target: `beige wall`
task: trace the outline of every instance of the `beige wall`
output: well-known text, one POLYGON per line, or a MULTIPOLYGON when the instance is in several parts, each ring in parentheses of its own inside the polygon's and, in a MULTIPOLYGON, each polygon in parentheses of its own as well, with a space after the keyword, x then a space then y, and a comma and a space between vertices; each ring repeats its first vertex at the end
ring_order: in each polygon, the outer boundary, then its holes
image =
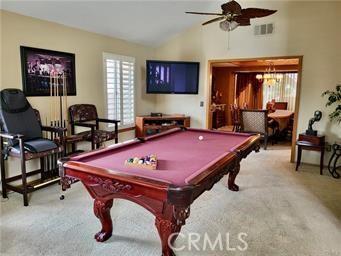
MULTIPOLYGON (((1 89, 10 87, 13 88, 22 88, 22 84, 20 54, 20 45, 60 51, 75 53, 76 59, 76 76, 77 96, 71 96, 67 99, 69 105, 77 103, 92 103, 96 105, 98 109, 99 115, 104 116, 105 112, 105 97, 103 84, 102 53, 106 52, 136 57, 136 114, 145 114, 154 111, 155 105, 155 95, 146 95, 145 82, 145 62, 153 53, 152 49, 125 41, 87 32, 57 24, 28 17, 4 11, 0 11, 1 18, 0 22, 1 36, 1 54, 0 85, 1 89)), ((29 97, 30 104, 41 112, 43 121, 49 113, 49 97, 29 97)), ((120 140, 124 140, 133 138, 135 132, 127 132, 119 136, 120 140)))
MULTIPOLYGON (((168 112, 185 112, 194 119, 193 125, 199 127, 206 127, 206 108, 199 108, 199 102, 208 99, 208 84, 207 71, 208 60, 221 59, 230 59, 277 56, 304 55, 303 64, 302 85, 299 112, 298 131, 303 132, 307 127, 308 122, 316 109, 320 109, 324 116, 321 122, 317 123, 315 127, 320 131, 326 134, 328 142, 332 143, 341 139, 341 126, 329 122, 328 117, 330 110, 325 107, 326 99, 321 98, 321 93, 326 90, 335 88, 336 84, 341 82, 341 53, 340 49, 341 41, 341 21, 340 17, 341 9, 340 2, 281 2, 257 2, 257 7, 273 9, 278 9, 277 13, 272 16, 260 19, 254 19, 250 27, 240 27, 230 33, 230 43, 228 47, 227 33, 220 30, 217 23, 203 27, 199 25, 187 31, 156 49, 155 53, 156 59, 183 60, 192 60, 201 61, 199 95, 192 96, 182 95, 157 95, 157 111, 168 112), (266 23, 275 22, 275 33, 271 36, 253 36, 253 25, 266 23)), ((313 163, 318 163, 318 154, 305 152, 302 161, 313 163)), ((249 6, 256 5, 252 1, 249 6)))

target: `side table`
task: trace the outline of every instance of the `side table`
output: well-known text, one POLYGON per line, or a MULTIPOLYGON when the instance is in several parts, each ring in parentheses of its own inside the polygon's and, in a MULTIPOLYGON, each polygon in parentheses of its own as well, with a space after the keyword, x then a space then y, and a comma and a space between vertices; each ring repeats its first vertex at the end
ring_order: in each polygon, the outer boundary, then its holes
POLYGON ((320 175, 323 175, 324 154, 325 144, 325 136, 321 135, 314 136, 312 135, 308 135, 304 133, 300 133, 296 144, 298 147, 296 170, 297 172, 299 165, 300 167, 302 151, 303 150, 317 151, 320 152, 320 175))

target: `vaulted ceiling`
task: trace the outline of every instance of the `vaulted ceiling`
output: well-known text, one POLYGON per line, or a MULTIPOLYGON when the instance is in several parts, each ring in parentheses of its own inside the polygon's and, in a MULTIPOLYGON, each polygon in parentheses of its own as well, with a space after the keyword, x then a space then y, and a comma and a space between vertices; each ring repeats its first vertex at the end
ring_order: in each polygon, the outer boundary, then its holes
POLYGON ((192 0, 184 1, 165 1, 167 0, 147 1, 143 0, 137 1, 79 1, 52 0, 38 1, 24 0, 26 1, 7 0, 0 2, 2 9, 37 18, 62 24, 68 26, 113 37, 119 38, 133 42, 149 46, 156 46, 179 34, 192 26, 208 19, 203 16, 187 15, 183 12, 190 10, 205 11, 217 11, 220 7, 221 1, 196 1, 192 0))

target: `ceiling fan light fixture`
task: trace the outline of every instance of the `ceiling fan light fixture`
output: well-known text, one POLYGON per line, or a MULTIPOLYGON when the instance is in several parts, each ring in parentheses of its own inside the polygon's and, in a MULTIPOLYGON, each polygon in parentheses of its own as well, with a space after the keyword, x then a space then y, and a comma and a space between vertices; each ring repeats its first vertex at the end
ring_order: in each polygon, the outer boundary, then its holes
POLYGON ((231 22, 226 20, 219 23, 221 24, 219 24, 220 28, 224 31, 232 31, 238 27, 240 25, 235 21, 231 21, 231 22))
POLYGON ((225 21, 223 21, 219 23, 219 27, 224 31, 228 31, 229 29, 229 23, 226 19, 225 21))
POLYGON ((231 21, 230 24, 229 31, 233 31, 235 29, 239 26, 239 25, 240 24, 235 21, 231 21))

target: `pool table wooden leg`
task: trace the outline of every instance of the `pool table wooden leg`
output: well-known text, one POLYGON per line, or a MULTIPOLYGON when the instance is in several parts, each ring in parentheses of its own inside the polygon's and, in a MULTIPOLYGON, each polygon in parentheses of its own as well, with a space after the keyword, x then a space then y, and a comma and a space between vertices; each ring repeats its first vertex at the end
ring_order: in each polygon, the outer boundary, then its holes
POLYGON ((179 234, 183 225, 184 225, 186 220, 189 216, 190 212, 190 207, 178 207, 167 204, 163 208, 163 212, 159 214, 156 214, 155 224, 157 228, 160 238, 162 246, 162 256, 175 256, 175 254, 171 248, 179 234))
POLYGON ((100 221, 102 225, 102 230, 95 234, 94 238, 99 242, 103 242, 110 238, 112 234, 112 228, 113 230, 112 224, 112 220, 110 214, 110 210, 113 204, 113 199, 108 200, 96 198, 94 202, 94 213, 96 216, 100 221))
POLYGON ((229 190, 234 191, 239 191, 239 186, 235 184, 235 180, 237 175, 238 175, 240 168, 240 163, 238 162, 233 169, 229 172, 228 181, 228 186, 229 190))
POLYGON ((178 225, 175 221, 166 219, 164 219, 161 217, 156 217, 155 224, 157 228, 160 238, 162 246, 162 256, 175 256, 174 252, 173 251, 170 247, 175 241, 176 238, 181 229, 181 225, 178 225))

